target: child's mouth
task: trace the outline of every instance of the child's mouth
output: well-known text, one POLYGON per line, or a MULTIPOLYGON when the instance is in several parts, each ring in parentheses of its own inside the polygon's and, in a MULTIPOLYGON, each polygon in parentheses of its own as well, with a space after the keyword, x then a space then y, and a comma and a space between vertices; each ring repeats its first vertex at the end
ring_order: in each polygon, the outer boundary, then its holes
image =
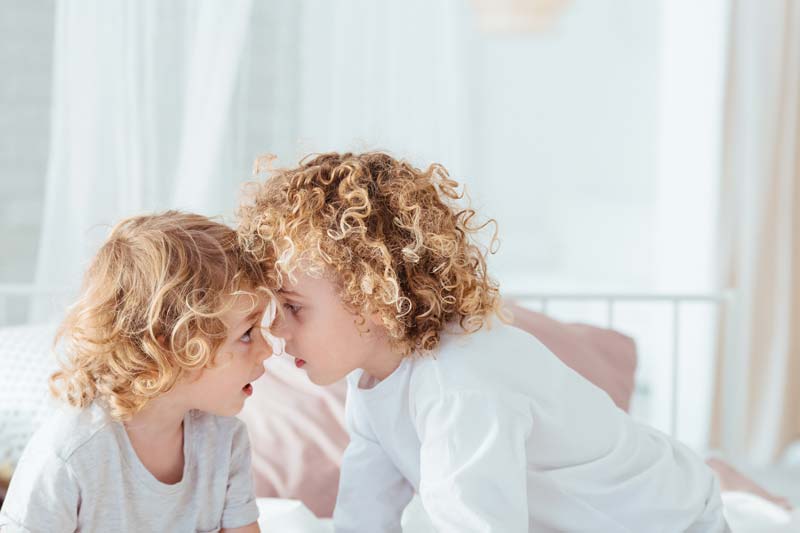
POLYGON ((295 364, 297 368, 302 368, 306 363, 304 360, 299 358, 295 358, 295 364))
POLYGON ((252 384, 249 383, 243 387, 242 390, 247 396, 251 396, 253 393, 253 389, 252 384))

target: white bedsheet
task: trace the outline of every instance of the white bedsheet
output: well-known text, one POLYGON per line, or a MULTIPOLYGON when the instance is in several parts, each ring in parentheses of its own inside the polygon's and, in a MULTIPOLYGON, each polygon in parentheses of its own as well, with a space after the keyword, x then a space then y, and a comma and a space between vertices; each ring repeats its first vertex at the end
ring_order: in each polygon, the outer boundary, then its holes
MULTIPOLYGON (((296 500, 269 498, 259 498, 257 502, 260 513, 259 523, 262 533, 333 533, 333 524, 331 519, 318 519, 304 504, 296 500)), ((402 519, 403 531, 409 533, 435 533, 417 497, 415 497, 406 509, 402 519)))
MULTIPOLYGON (((734 533, 788 533, 800 531, 800 510, 789 512, 753 494, 736 492, 725 492, 723 496, 726 516, 734 533)), ((318 519, 301 502, 294 500, 262 498, 257 501, 261 513, 259 524, 263 533, 333 533, 333 525, 331 519, 318 519)), ((418 499, 414 498, 403 515, 403 531, 407 533, 435 533, 428 520, 418 499)))
POLYGON ((271 498, 258 498, 257 503, 260 514, 258 522, 262 533, 333 533, 333 525, 331 519, 318 519, 302 502, 295 500, 271 498))
POLYGON ((800 510, 796 509, 790 512, 762 498, 751 493, 741 492, 723 492, 722 496, 726 517, 734 533, 795 533, 800 531, 800 510))

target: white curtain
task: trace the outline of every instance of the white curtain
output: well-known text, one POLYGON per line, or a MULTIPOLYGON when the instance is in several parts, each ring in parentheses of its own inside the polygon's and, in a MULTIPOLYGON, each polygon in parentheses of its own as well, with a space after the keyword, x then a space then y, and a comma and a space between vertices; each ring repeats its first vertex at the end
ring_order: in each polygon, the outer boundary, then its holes
POLYGON ((407 156, 422 162, 439 161, 462 172, 475 134, 472 121, 477 109, 470 68, 480 69, 478 58, 472 57, 474 37, 468 3, 458 0, 412 0, 404 2, 351 0, 335 2, 324 0, 274 0, 257 3, 254 9, 251 44, 246 62, 248 66, 235 122, 243 124, 248 153, 253 156, 269 152, 278 156, 277 165, 292 165, 306 153, 333 150, 387 149, 399 156, 407 156))
POLYGON ((731 40, 725 117, 724 166, 721 188, 720 258, 724 284, 738 288, 735 312, 726 326, 733 335, 720 365, 717 411, 716 445, 760 463, 774 460, 787 444, 800 436, 800 166, 800 4, 792 0, 770 0, 762 2, 739 0, 732 3, 731 40))
MULTIPOLYGON (((442 161, 458 173, 469 153, 469 84, 464 76, 469 48, 465 35, 467 8, 460 2, 329 2, 325 0, 251 2, 188 1, 64 0, 57 2, 51 146, 42 232, 36 277, 39 286, 74 287, 94 250, 115 221, 132 213, 177 208, 232 218, 239 196, 240 183, 249 178, 253 159, 268 152, 279 156, 278 165, 293 165, 301 155, 314 151, 386 148, 425 162, 442 161)), ((34 305, 33 318, 47 317, 59 308, 58 302, 44 301, 34 305)))
MULTIPOLYGON (((124 216, 140 212, 177 207, 216 216, 235 205, 237 177, 225 164, 229 112, 238 75, 252 8, 252 0, 176 2, 152 0, 60 0, 56 3, 50 151, 36 278, 38 286, 75 288, 87 261, 114 222, 124 216)), ((33 318, 45 318, 55 310, 53 301, 38 301, 31 311, 33 318)))
POLYGON ((630 268, 647 255, 654 180, 641 179, 654 173, 658 9, 651 3, 572 3, 546 32, 512 35, 481 34, 475 4, 466 0, 352 0, 174 1, 138 0, 57 0, 53 124, 45 213, 36 278, 39 285, 74 286, 109 224, 130 213, 178 207, 208 214, 233 215, 242 181, 249 180, 253 159, 268 152, 278 156, 277 166, 294 165, 299 157, 314 151, 385 149, 421 165, 440 161, 463 183, 483 214, 498 218, 503 244, 492 268, 510 290, 541 288, 644 288, 651 280, 650 264, 630 268))

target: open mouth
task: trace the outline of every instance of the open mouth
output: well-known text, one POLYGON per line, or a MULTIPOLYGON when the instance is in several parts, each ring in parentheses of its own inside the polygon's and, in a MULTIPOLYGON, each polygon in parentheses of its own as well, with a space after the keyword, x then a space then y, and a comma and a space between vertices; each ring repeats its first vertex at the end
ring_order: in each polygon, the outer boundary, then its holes
POLYGON ((295 358, 295 366, 298 368, 302 368, 306 363, 306 361, 302 359, 298 358, 295 358))
POLYGON ((265 373, 262 367, 257 375, 257 376, 248 383, 242 387, 242 391, 245 395, 249 397, 253 394, 253 388, 252 383, 256 381, 262 377, 265 373))

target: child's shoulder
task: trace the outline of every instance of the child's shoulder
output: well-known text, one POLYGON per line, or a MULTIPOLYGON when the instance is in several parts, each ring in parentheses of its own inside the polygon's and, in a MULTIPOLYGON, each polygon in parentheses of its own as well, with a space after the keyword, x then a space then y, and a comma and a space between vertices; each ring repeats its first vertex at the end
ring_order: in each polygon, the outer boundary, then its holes
POLYGON ((415 367, 419 369, 428 369, 433 368, 458 374, 462 372, 484 371, 493 367, 507 365, 516 359, 529 360, 532 353, 549 351, 536 338, 512 326, 498 321, 493 322, 474 332, 450 329, 442 333, 439 345, 432 353, 418 358, 415 362, 415 367))
POLYGON ((91 446, 93 442, 110 432, 113 421, 99 404, 94 403, 84 408, 77 408, 66 405, 61 405, 46 418, 34 434, 28 445, 32 453, 51 452, 62 460, 68 462, 79 451, 91 446))
POLYGON ((450 332, 443 334, 438 348, 432 353, 414 360, 411 381, 412 388, 419 392, 424 389, 429 392, 444 391, 452 392, 477 390, 489 393, 493 391, 499 392, 530 391, 534 381, 558 359, 535 337, 512 326, 495 320, 491 325, 472 333, 450 332))
POLYGON ((102 471, 97 468, 98 461, 112 461, 114 448, 118 449, 118 440, 113 431, 112 421, 99 406, 93 404, 82 409, 59 404, 36 430, 26 446, 16 466, 12 485, 18 494, 26 494, 43 484, 50 487, 57 486, 59 491, 65 491, 64 497, 67 497, 66 491, 74 491, 77 483, 84 477, 102 471))

